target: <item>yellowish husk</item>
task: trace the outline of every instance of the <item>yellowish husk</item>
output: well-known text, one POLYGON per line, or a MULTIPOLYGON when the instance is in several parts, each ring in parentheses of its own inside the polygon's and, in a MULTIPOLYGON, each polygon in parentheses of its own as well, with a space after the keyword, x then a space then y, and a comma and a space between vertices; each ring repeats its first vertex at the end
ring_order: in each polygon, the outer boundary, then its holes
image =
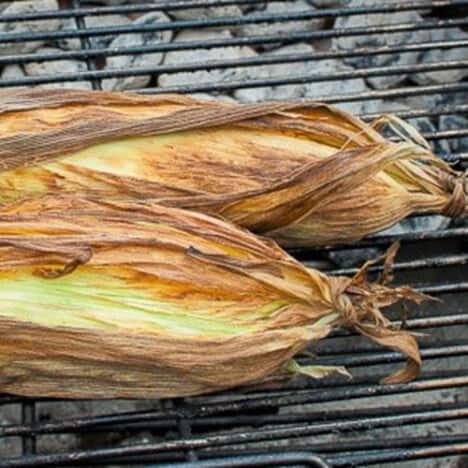
POLYGON ((411 127, 393 117, 378 121, 372 126, 338 109, 316 103, 271 103, 248 105, 203 101, 181 96, 145 96, 65 90, 28 90, 0 95, 0 204, 46 193, 71 193, 103 200, 139 200, 220 215, 255 232, 264 234, 287 246, 311 246, 352 241, 386 228, 412 213, 439 213, 454 217, 467 214, 467 178, 432 155, 424 141, 411 127), (394 144, 377 133, 384 120, 406 140, 394 144))
POLYGON ((365 268, 354 278, 331 278, 315 270, 307 269, 279 248, 274 242, 263 239, 222 220, 202 214, 148 203, 144 206, 132 201, 97 201, 83 197, 53 195, 8 205, 0 210, 0 391, 21 395, 68 398, 153 398, 195 395, 261 382, 268 378, 299 372, 319 377, 333 371, 327 367, 299 368, 290 360, 311 342, 324 337, 336 326, 351 327, 380 344, 404 353, 408 359, 407 366, 386 379, 389 383, 406 381, 416 376, 421 362, 416 341, 410 333, 392 328, 379 309, 403 298, 420 301, 423 297, 403 287, 391 289, 384 285, 366 282, 365 268))

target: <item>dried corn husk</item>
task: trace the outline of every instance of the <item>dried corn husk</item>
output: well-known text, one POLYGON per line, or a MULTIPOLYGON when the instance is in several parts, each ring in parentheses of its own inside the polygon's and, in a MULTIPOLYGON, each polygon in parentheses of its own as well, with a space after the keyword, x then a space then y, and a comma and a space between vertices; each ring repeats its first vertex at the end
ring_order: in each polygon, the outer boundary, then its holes
MULTIPOLYGON (((312 341, 325 337, 335 325, 351 327, 381 344, 404 353, 408 358, 407 366, 385 380, 389 382, 405 381, 415 377, 420 365, 418 346, 412 334, 393 328, 378 309, 403 298, 419 301, 424 297, 404 287, 391 289, 382 284, 370 284, 365 280, 365 268, 353 279, 342 277, 333 278, 306 268, 282 251, 274 242, 265 240, 222 220, 199 213, 149 204, 145 207, 133 202, 99 202, 72 196, 51 196, 17 203, 0 209, 0 391, 23 395, 83 398, 129 397, 134 398, 187 396, 253 383, 299 368, 292 358, 312 341)), ((328 373, 331 369, 321 367, 304 369, 305 373, 318 376, 328 373)))
MULTIPOLYGON (((66 90, 28 90, 0 95, 0 203, 46 192, 83 194, 101 199, 154 199, 165 205, 219 214, 247 228, 273 237, 282 244, 293 246, 319 245, 353 240, 388 227, 413 212, 431 212, 454 216, 467 214, 466 179, 431 154, 424 141, 411 127, 394 118, 385 120, 408 141, 393 143, 385 139, 371 126, 335 108, 315 103, 271 103, 248 105, 202 101, 182 96, 142 96, 66 90)), ((379 129, 383 121, 377 121, 374 126, 379 129)))

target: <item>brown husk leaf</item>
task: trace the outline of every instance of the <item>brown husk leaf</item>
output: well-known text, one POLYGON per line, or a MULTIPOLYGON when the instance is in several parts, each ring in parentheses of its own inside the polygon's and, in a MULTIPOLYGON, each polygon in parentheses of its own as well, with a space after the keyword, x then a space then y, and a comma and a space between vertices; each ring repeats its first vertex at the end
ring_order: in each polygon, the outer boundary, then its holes
POLYGON ((43 193, 70 193, 108 200, 138 199, 220 215, 245 227, 268 236, 287 246, 310 246, 352 241, 388 227, 414 212, 432 212, 454 217, 467 215, 467 179, 431 154, 423 140, 406 124, 393 117, 377 121, 374 126, 378 129, 386 121, 408 140, 394 144, 381 136, 372 126, 336 108, 313 102, 278 102, 246 105, 197 100, 189 97, 173 95, 146 96, 66 90, 27 90, 0 94, 0 203, 16 200, 43 193))
POLYGON ((386 380, 400 383, 414 378, 421 366, 416 340, 409 332, 394 329, 379 309, 404 298, 419 301, 425 297, 405 288, 390 288, 384 284, 367 283, 365 269, 353 278, 329 277, 315 270, 307 269, 284 252, 272 241, 265 240, 222 220, 201 214, 148 203, 144 206, 132 201, 104 202, 78 197, 56 195, 13 204, 0 210, 0 285, 12 283, 13 291, 0 290, 0 391, 24 395, 69 398, 153 398, 195 395, 258 382, 284 373, 284 367, 294 355, 305 349, 310 342, 325 337, 334 326, 352 327, 382 345, 406 354, 407 366, 386 380), (175 320, 179 309, 184 310, 183 332, 170 327, 149 325, 152 316, 158 316, 158 306, 145 315, 145 320, 127 314, 125 307, 110 315, 90 305, 89 299, 105 299, 111 307, 116 295, 104 296, 117 279, 124 284, 125 304, 141 292, 173 307, 175 320), (69 305, 48 312, 27 288, 31 282, 42 291, 41 301, 65 287, 80 291, 66 297, 69 305), (190 328, 194 316, 207 321, 219 320, 237 329, 232 333, 190 328), (24 300, 33 303, 25 316, 16 311, 24 300), (80 287, 87 274, 97 279, 93 284, 80 287), (264 304, 280 304, 269 312, 259 312, 264 304))

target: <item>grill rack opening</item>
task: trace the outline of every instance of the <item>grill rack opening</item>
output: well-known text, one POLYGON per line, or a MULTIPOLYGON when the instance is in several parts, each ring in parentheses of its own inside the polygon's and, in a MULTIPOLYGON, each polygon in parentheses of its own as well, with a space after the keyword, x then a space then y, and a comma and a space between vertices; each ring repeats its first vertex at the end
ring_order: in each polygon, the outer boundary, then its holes
MULTIPOLYGON (((312 350, 324 364, 348 365, 355 379, 329 379, 322 383, 303 379, 259 389, 239 389, 215 395, 176 400, 140 402, 70 402, 23 398, 9 395, 0 396, 0 466, 148 466, 385 466, 466 466, 468 462, 468 343, 465 332, 468 324, 467 224, 415 216, 398 229, 364 239, 357 243, 318 250, 296 249, 291 252, 307 264, 319 265, 330 274, 353 274, 361 260, 398 240, 403 244, 395 267, 396 279, 443 300, 414 309, 404 326, 427 335, 421 338, 424 369, 418 381, 396 385, 378 385, 379 377, 402 359, 400 355, 377 348, 350 333, 336 333, 312 350)), ((0 9, 0 88, 9 89, 20 86, 78 86, 96 90, 109 89, 146 93, 204 93, 221 99, 312 98, 353 110, 367 120, 391 111, 415 124, 443 158, 464 169, 468 161, 468 128, 466 96, 468 89, 468 0, 369 1, 330 1, 326 8, 316 7, 321 1, 293 2, 301 8, 282 9, 280 0, 164 0, 140 3, 63 0, 55 10, 47 0, 45 9, 0 9), (158 20, 143 22, 138 18, 165 12, 158 20), (104 18, 121 19, 118 25, 104 18)), ((390 316, 398 322, 399 310, 391 310, 390 316)), ((301 362, 308 363, 316 358, 302 355, 301 362)))

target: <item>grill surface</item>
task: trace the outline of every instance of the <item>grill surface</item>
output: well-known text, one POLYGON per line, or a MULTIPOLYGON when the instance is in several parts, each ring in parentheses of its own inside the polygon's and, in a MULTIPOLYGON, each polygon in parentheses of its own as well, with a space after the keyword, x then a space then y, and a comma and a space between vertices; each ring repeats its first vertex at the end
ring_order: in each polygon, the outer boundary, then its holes
MULTIPOLYGON (((18 410, 18 421, 0 426, 0 443, 22 440, 19 453, 16 446, 0 460, 0 467, 33 466, 64 466, 69 464, 128 466, 132 464, 211 467, 264 466, 295 466, 330 467, 378 465, 383 466, 438 466, 468 466, 468 341, 466 334, 468 321, 467 224, 453 223, 444 229, 373 236, 356 244, 318 251, 298 250, 292 252, 305 262, 320 261, 330 274, 354 274, 356 267, 333 266, 328 260, 333 253, 353 253, 357 247, 374 249, 368 255, 398 239, 403 245, 395 267, 397 282, 407 283, 442 300, 415 309, 406 322, 406 327, 426 334, 420 338, 425 367, 419 380, 406 384, 380 386, 377 380, 402 360, 399 354, 378 349, 362 338, 339 331, 312 350, 324 364, 347 365, 356 377, 351 381, 330 379, 320 383, 300 379, 271 388, 239 390, 206 397, 142 403, 140 407, 123 402, 97 404, 38 400, 5 395, 0 397, 0 410, 18 410), (44 418, 44 408, 60 408, 55 419, 44 418), (55 449, 43 442, 51 437, 66 441, 55 449)), ((374 34, 387 35, 404 32, 468 27, 468 1, 368 1, 354 8, 308 9, 298 12, 229 17, 86 28, 86 19, 96 15, 139 14, 162 10, 168 13, 187 8, 236 5, 255 7, 260 1, 166 1, 118 6, 95 6, 76 0, 60 2, 61 10, 0 15, 0 24, 36 20, 73 19, 76 28, 29 32, 0 32, 0 44, 78 38, 81 50, 22 53, 18 55, 0 55, 0 67, 77 58, 87 64, 84 71, 0 79, 0 87, 88 81, 93 89, 102 89, 103 79, 151 75, 152 82, 139 92, 228 93, 235 90, 341 80, 343 93, 319 97, 326 102, 337 104, 413 97, 418 104, 395 113, 408 119, 466 115, 468 81, 419 85, 410 81, 413 74, 425 71, 458 70, 468 68, 468 39, 436 40, 362 47, 351 50, 328 49, 311 53, 264 54, 251 57, 109 70, 102 65, 107 57, 245 45, 258 47, 374 34), (295 31, 281 37, 276 34, 245 35, 137 46, 97 48, 91 39, 99 36, 228 27, 265 23, 273 24, 323 18, 331 25, 336 18, 361 14, 375 15, 430 10, 432 14, 420 22, 368 25, 361 27, 295 31), (466 47, 465 59, 371 67, 325 73, 294 74, 296 64, 327 60, 404 54, 437 50, 449 51, 455 47, 466 47), (215 82, 197 82, 158 89, 156 77, 164 73, 192 72, 198 70, 244 69, 290 63, 291 75, 215 82), (347 93, 348 80, 404 74, 410 78, 392 87, 347 93), (447 98, 431 101, 426 99, 431 96, 447 98)), ((424 136, 433 143, 461 141, 468 136, 468 127, 425 131, 424 136)), ((441 157, 463 167, 468 160, 466 151, 442 151, 441 157)), ((306 363, 315 358, 303 355, 300 360, 306 363)), ((362 116, 368 120, 376 116, 369 112, 362 116)), ((390 312, 397 321, 399 310, 390 312)), ((377 274, 379 266, 370 269, 377 274)))

